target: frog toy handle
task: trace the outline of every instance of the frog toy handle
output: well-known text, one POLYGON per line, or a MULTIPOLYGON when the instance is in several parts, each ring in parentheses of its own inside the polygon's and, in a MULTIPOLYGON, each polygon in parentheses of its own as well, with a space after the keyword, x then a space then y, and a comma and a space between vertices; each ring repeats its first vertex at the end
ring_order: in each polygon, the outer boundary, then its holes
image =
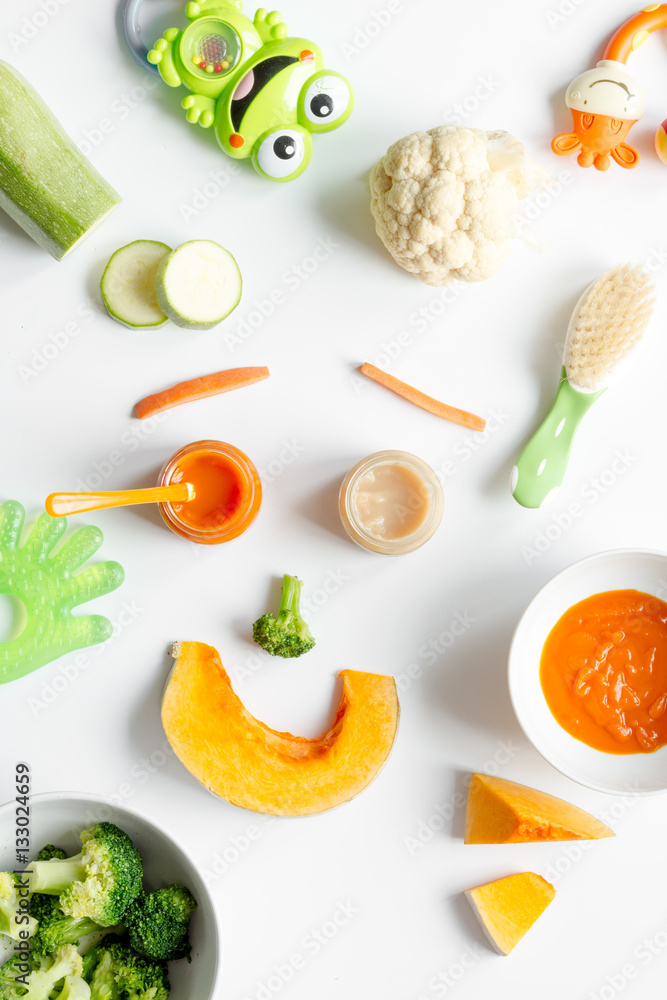
MULTIPOLYGON (((595 166, 600 172, 608 169, 612 159, 626 169, 635 168, 641 159, 638 151, 624 141, 632 127, 645 114, 646 102, 640 86, 628 72, 625 65, 630 55, 645 42, 652 32, 667 27, 667 3, 650 5, 623 24, 612 37, 596 67, 578 76, 570 85, 566 94, 566 104, 572 113, 574 132, 558 135, 553 141, 552 148, 556 153, 563 156, 578 152, 578 163, 583 167, 595 166)), ((667 123, 663 123, 656 136, 656 149, 660 158, 667 164, 667 123)))
POLYGON ((307 39, 289 36, 287 27, 278 11, 257 10, 252 21, 242 13, 242 0, 201 0, 187 3, 185 13, 189 23, 184 29, 170 27, 148 52, 141 39, 139 16, 142 0, 125 0, 124 20, 126 39, 137 61, 157 72, 169 87, 184 86, 190 93, 181 101, 188 122, 213 131, 222 150, 233 159, 250 159, 260 175, 278 182, 291 181, 304 172, 311 158, 313 134, 335 130, 346 122, 353 110, 354 98, 349 82, 339 73, 325 69, 321 49, 307 39))
POLYGON ((143 68, 149 68, 155 75, 159 75, 156 67, 147 62, 148 50, 143 42, 139 20, 140 12, 143 0, 125 0, 125 5, 123 9, 123 25, 126 42, 130 51, 139 65, 143 68))

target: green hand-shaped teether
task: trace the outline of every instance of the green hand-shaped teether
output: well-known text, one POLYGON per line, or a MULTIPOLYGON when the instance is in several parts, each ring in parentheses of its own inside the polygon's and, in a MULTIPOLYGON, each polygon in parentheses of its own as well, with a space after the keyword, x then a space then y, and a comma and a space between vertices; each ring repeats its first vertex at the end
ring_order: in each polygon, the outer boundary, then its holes
POLYGON ((77 617, 72 616, 72 608, 117 589, 124 580, 124 569, 116 562, 101 563, 74 575, 99 548, 103 541, 102 531, 90 525, 77 530, 55 556, 49 555, 66 529, 66 519, 42 514, 22 548, 18 545, 25 517, 24 507, 15 500, 0 504, 0 593, 18 598, 26 607, 27 623, 21 635, 11 641, 0 643, 0 683, 6 683, 21 677, 71 651, 104 642, 111 636, 112 627, 108 619, 98 615, 77 617))

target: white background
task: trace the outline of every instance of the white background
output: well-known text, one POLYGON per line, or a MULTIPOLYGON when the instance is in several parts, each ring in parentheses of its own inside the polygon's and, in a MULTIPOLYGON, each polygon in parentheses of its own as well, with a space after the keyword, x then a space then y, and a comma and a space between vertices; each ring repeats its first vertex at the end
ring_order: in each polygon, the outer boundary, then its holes
MULTIPOLYGON (((26 74, 125 202, 70 259, 56 264, 4 217, 0 220, 2 499, 19 499, 34 518, 48 493, 102 476, 105 489, 148 486, 175 449, 206 436, 230 441, 247 452, 266 476, 260 519, 248 534, 227 546, 195 548, 169 532, 152 509, 109 511, 94 517, 106 535, 100 557, 120 560, 128 574, 123 588, 89 608, 126 625, 77 672, 72 655, 2 689, 0 802, 12 797, 15 760, 31 762, 35 792, 68 789, 93 791, 146 812, 185 843, 203 869, 212 873, 227 957, 221 996, 242 1000, 271 996, 403 1000, 496 997, 650 998, 664 988, 667 942, 663 876, 667 798, 628 802, 588 791, 559 776, 526 742, 513 715, 505 681, 510 634, 529 599, 555 572, 589 553, 620 546, 667 548, 664 509, 664 304, 624 380, 597 403, 581 431, 562 493, 549 510, 529 512, 515 504, 506 485, 513 461, 554 397, 566 322, 583 288, 603 271, 626 260, 650 263, 662 294, 667 284, 667 171, 651 154, 653 132, 665 114, 665 37, 655 36, 630 62, 648 95, 648 113, 630 136, 647 155, 636 171, 586 172, 549 151, 551 136, 571 127, 561 99, 568 81, 596 61, 607 37, 634 9, 624 0, 563 0, 519 0, 462 4, 441 0, 402 0, 381 31, 371 25, 384 0, 345 0, 329 5, 290 0, 283 12, 292 30, 323 45, 328 65, 351 77, 358 108, 343 129, 315 139, 312 165, 298 182, 275 186, 244 168, 233 174, 210 133, 186 125, 178 92, 155 86, 126 53, 115 25, 115 0, 70 0, 44 25, 37 0, 13 0, 0 11, 0 55, 26 74), (273 727, 314 737, 331 722, 338 699, 335 674, 346 667, 400 675, 402 718, 393 756, 374 784, 351 804, 315 818, 274 822, 209 796, 165 749, 158 711, 170 644, 180 638, 215 644, 248 710, 273 727), (394 139, 457 118, 465 125, 512 130, 561 182, 531 213, 551 249, 541 256, 518 245, 502 275, 441 304, 441 294, 395 267, 376 237, 368 208, 367 172, 394 139), (218 240, 236 255, 245 279, 243 302, 225 324, 212 332, 132 332, 110 321, 98 302, 99 275, 112 250, 136 238, 218 240), (440 532, 422 551, 394 560, 369 554, 348 543, 337 518, 336 494, 344 473, 364 455, 386 447, 414 451, 445 476, 446 512, 440 532), (498 769, 502 775, 553 792, 610 819, 619 837, 581 849, 564 846, 464 847, 462 808, 450 808, 471 770, 498 769), (460 892, 473 885, 523 869, 556 879, 557 899, 509 960, 490 952, 460 892), (250 623, 276 601, 284 571, 302 576, 318 645, 296 663, 260 657, 248 639, 250 623), (229 366, 269 364, 273 377, 261 385, 172 411, 159 422, 138 424, 130 415, 136 399, 176 381, 229 366), (488 417, 490 430, 484 438, 429 416, 352 373, 367 359, 435 396, 488 417), (244 340, 242 323, 278 288, 286 300, 244 340), (337 246, 305 282, 293 276, 321 240, 337 246), (356 912, 322 947, 311 933, 341 914, 341 903, 356 912), (219 170, 226 186, 201 211, 203 190, 219 170), (275 977, 296 954, 306 965, 285 984, 275 977), (445 650, 457 614, 471 621, 463 636, 445 650), (252 828, 256 839, 224 872, 219 858, 232 858, 252 828), (582 514, 568 525, 563 513, 575 501, 582 514), (397 351, 397 337, 406 330, 411 342, 397 351)), ((181 4, 145 0, 146 37, 185 22, 181 4)))

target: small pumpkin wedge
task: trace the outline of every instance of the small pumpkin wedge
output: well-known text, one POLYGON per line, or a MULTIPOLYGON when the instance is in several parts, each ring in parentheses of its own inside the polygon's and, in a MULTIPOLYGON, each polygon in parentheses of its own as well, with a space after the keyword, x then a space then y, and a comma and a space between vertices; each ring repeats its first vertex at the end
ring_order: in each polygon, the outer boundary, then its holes
POLYGON ((526 872, 502 878, 466 891, 465 895, 490 942, 499 954, 508 955, 523 937, 553 900, 556 894, 552 885, 536 873, 526 872))
POLYGON ((165 733, 178 758, 197 780, 219 797, 235 805, 263 813, 284 816, 308 815, 328 810, 348 800, 367 787, 387 759, 397 732, 399 705, 394 678, 351 670, 342 670, 343 694, 332 728, 317 739, 309 739, 275 731, 250 715, 235 692, 215 648, 198 642, 179 642, 171 649, 175 662, 162 699, 162 721, 165 733))

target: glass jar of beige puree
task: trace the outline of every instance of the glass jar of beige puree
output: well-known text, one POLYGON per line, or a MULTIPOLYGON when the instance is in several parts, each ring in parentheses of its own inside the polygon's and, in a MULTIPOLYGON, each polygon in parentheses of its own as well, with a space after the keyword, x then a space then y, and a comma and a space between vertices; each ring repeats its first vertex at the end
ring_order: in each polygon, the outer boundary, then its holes
POLYGON ((360 461, 347 475, 340 490, 339 507, 342 522, 351 539, 367 550, 388 555, 398 555, 410 552, 421 546, 432 537, 441 522, 444 508, 444 496, 441 484, 432 468, 415 455, 402 451, 380 451, 360 461))

